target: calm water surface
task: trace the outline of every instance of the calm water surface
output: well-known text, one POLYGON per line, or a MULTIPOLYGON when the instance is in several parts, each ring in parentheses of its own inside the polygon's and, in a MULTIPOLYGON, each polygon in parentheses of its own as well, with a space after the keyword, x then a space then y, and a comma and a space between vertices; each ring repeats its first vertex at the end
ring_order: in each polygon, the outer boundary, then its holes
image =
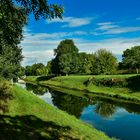
POLYGON ((60 109, 65 111, 70 114, 75 116, 88 123, 94 126, 95 128, 104 132, 109 136, 111 137, 115 137, 122 140, 140 140, 140 105, 136 105, 125 103, 120 103, 115 101, 104 99, 97 97, 92 98, 92 99, 80 97, 64 93, 59 92, 52 89, 40 86, 29 84, 25 83, 27 84, 19 84, 23 87, 32 92, 44 100, 51 105, 52 105, 60 109))

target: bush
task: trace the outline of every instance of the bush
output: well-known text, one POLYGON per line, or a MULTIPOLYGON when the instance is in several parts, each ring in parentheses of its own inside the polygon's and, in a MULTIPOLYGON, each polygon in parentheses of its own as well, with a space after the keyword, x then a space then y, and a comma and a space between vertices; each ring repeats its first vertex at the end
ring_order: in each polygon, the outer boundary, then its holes
POLYGON ((127 83, 126 79, 114 78, 108 78, 96 79, 95 77, 90 77, 86 82, 85 80, 84 85, 88 86, 92 84, 97 86, 101 86, 112 87, 112 86, 117 87, 126 87, 128 83, 127 83))
POLYGON ((0 78, 0 114, 4 113, 8 111, 8 104, 9 98, 10 100, 12 96, 11 91, 10 83, 9 82, 2 78, 0 78))

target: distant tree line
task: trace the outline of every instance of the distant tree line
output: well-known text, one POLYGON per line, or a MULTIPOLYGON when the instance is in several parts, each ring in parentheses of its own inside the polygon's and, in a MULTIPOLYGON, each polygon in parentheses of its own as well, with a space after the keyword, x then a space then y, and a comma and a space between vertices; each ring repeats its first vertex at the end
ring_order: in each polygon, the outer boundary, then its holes
POLYGON ((109 51, 108 51, 105 49, 101 49, 94 53, 90 54, 88 54, 84 52, 80 52, 74 43, 73 40, 69 40, 67 39, 62 41, 61 41, 57 48, 57 49, 54 50, 55 56, 55 58, 48 62, 49 72, 49 73, 56 74, 68 75, 69 74, 114 74, 117 68, 118 64, 116 57, 109 51))
POLYGON ((21 75, 25 74, 25 75, 29 76, 29 75, 33 76, 42 75, 53 75, 51 74, 58 75, 81 74, 89 75, 92 74, 98 75, 101 74, 107 75, 112 74, 116 74, 131 73, 138 73, 140 68, 140 46, 136 46, 131 48, 124 51, 122 57, 122 62, 118 62, 116 57, 109 51, 105 49, 101 49, 97 51, 94 53, 89 54, 84 52, 79 52, 78 47, 74 44, 73 40, 66 39, 66 40, 61 41, 57 48, 55 49, 54 50, 54 55, 55 55, 54 59, 53 59, 47 63, 47 66, 43 65, 42 63, 34 64, 31 66, 25 66, 27 67, 21 69, 20 74, 21 75))

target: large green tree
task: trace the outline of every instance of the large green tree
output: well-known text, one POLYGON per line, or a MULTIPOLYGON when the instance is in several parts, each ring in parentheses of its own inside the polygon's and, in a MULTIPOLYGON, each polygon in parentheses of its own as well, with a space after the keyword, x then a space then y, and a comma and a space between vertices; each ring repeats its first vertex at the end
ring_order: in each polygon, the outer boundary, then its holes
POLYGON ((54 50, 55 56, 55 57, 52 61, 52 72, 56 74, 64 74, 75 73, 76 71, 76 66, 79 66, 76 64, 77 62, 78 49, 75 45, 73 41, 74 40, 70 40, 66 39, 66 40, 61 41, 57 48, 57 49, 54 50))
POLYGON ((37 20, 41 17, 50 19, 57 18, 57 17, 62 18, 63 9, 64 8, 55 4, 50 4, 45 0, 1 0, 0 3, 0 74, 5 77, 8 78, 13 78, 16 76, 19 69, 20 63, 22 59, 23 58, 21 53, 22 49, 18 46, 23 38, 23 34, 22 33, 24 25, 27 23, 27 18, 31 12, 32 13, 34 14, 36 20, 37 20))
POLYGON ((83 53, 79 53, 78 57, 80 58, 78 59, 79 61, 78 65, 79 63, 79 73, 84 74, 92 74, 93 72, 92 73, 93 69, 93 65, 95 61, 95 57, 94 54, 89 54, 85 53, 81 52, 83 53))
POLYGON ((117 61, 116 57, 109 51, 108 51, 105 49, 101 49, 96 52, 95 53, 95 60, 93 68, 94 73, 97 74, 113 74, 116 70, 118 64, 117 61))
POLYGON ((137 46, 133 47, 130 49, 126 49, 123 53, 123 57, 122 55, 123 58, 122 63, 125 68, 132 69, 136 69, 136 72, 139 73, 140 63, 140 46, 137 46))

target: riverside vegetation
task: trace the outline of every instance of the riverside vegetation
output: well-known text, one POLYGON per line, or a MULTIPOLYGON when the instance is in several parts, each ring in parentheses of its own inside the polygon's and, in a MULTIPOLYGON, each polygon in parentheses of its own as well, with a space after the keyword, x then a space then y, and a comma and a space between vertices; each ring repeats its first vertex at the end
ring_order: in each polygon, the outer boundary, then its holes
POLYGON ((134 102, 135 103, 140 103, 140 85, 139 87, 140 79, 140 75, 133 74, 135 75, 106 75, 88 76, 90 75, 82 76, 77 76, 73 75, 69 76, 62 76, 51 78, 48 80, 47 75, 46 78, 47 80, 45 80, 45 77, 38 77, 30 76, 25 78, 25 81, 28 82, 37 83, 41 85, 47 86, 58 87, 76 90, 85 91, 88 95, 88 93, 92 93, 98 95, 99 95, 121 99, 134 102))

